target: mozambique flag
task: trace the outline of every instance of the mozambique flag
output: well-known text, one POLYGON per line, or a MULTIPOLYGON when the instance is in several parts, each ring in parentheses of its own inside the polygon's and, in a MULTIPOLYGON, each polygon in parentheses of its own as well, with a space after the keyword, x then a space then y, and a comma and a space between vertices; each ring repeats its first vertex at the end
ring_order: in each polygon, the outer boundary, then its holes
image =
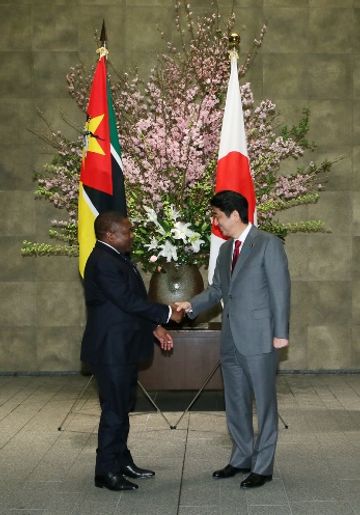
POLYGON ((126 216, 126 203, 123 172, 121 157, 121 150, 116 127, 116 122, 106 70, 106 57, 102 56, 98 61, 92 84, 87 111, 87 119, 85 129, 85 141, 80 176, 78 210, 79 271, 83 278, 86 262, 95 244, 94 221, 98 214, 105 211, 114 210, 126 216))

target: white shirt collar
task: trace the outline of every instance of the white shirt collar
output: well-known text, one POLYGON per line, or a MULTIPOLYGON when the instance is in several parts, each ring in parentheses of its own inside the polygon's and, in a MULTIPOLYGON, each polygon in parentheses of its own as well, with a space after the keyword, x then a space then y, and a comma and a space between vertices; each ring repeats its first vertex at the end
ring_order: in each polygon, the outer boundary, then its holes
POLYGON ((243 246, 245 240, 249 233, 251 229, 252 225, 253 224, 249 222, 246 228, 245 229, 236 240, 234 238, 234 242, 237 240, 241 242, 243 246))
POLYGON ((120 254, 120 252, 115 248, 109 244, 103 241, 99 240, 96 241, 98 241, 104 245, 105 245, 113 250, 118 254, 120 254))

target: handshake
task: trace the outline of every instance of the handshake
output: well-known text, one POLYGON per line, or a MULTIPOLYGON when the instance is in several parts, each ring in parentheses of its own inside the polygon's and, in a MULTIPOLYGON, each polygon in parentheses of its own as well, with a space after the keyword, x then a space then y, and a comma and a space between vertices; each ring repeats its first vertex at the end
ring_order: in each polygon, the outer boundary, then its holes
POLYGON ((170 304, 170 305, 172 312, 170 319, 175 322, 180 323, 185 315, 185 313, 189 313, 192 309, 190 302, 186 301, 181 301, 183 302, 177 302, 170 304))
MULTIPOLYGON (((160 325, 159 324, 153 332, 154 336, 156 337, 160 344, 160 348, 164 351, 170 351, 173 349, 174 345, 173 339, 170 333, 165 328, 160 325)), ((185 301, 183 302, 176 302, 169 305, 172 311, 171 315, 170 320, 180 323, 187 312, 191 311, 191 304, 185 301)))

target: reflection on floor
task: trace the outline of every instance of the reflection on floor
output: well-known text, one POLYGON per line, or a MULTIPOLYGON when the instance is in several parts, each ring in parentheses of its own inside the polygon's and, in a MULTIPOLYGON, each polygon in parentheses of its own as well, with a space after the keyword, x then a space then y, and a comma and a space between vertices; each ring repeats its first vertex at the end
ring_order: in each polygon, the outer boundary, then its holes
MULTIPOLYGON (((225 410, 223 391, 202 391, 199 396, 195 399, 199 392, 195 390, 190 390, 186 391, 149 391, 148 393, 162 411, 184 411, 191 403, 191 411, 223 411, 225 410)), ((139 387, 136 400, 135 411, 152 411, 156 410, 149 400, 139 387)))
MULTIPOLYGON (((254 491, 241 491, 239 485, 242 475, 226 480, 212 480, 212 470, 226 465, 232 445, 228 436, 221 392, 204 392, 189 412, 184 415, 175 430, 171 430, 165 419, 155 411, 143 394, 139 394, 136 412, 131 415, 130 447, 137 463, 141 466, 154 468, 156 475, 154 479, 139 481, 139 491, 120 493, 95 488, 93 482, 96 435, 99 412, 95 386, 92 382, 65 421, 62 432, 57 429, 89 378, 83 376, 53 377, 0 377, 0 514, 83 515, 206 515, 360 515, 360 375, 282 375, 278 377, 279 407, 281 415, 290 427, 286 430, 281 422, 273 481, 254 491)), ((178 420, 196 392, 151 392, 172 425, 178 420)))

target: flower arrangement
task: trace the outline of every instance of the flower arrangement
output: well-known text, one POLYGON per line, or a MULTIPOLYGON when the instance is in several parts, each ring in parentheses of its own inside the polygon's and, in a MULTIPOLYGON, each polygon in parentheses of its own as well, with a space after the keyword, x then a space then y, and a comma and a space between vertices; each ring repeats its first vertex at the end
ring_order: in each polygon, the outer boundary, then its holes
MULTIPOLYGON (((227 57, 228 33, 236 23, 233 16, 228 20, 224 30, 220 30, 221 16, 215 9, 207 16, 194 21, 190 4, 176 0, 176 26, 180 41, 179 49, 171 43, 167 43, 167 51, 160 57, 147 82, 143 84, 136 73, 131 79, 126 73, 116 81, 112 80, 112 93, 123 151, 123 158, 129 216, 135 222, 134 257, 147 270, 153 269, 163 262, 206 264, 208 259, 210 232, 209 202, 214 190, 215 170, 224 103, 230 68, 227 57)), ((306 138, 309 128, 309 110, 304 110, 299 123, 292 127, 280 126, 275 104, 268 99, 255 103, 250 83, 246 82, 241 87, 245 124, 248 142, 248 150, 257 198, 258 223, 261 228, 284 237, 290 232, 320 232, 326 230, 323 221, 309 220, 292 223, 280 222, 275 214, 298 205, 317 202, 322 180, 332 165, 329 161, 302 163, 294 173, 286 173, 285 161, 302 159, 305 151, 315 148, 306 138)), ((22 251, 24 255, 64 254, 77 255, 76 208, 82 141, 69 141, 57 132, 51 132, 49 142, 58 149, 57 155, 53 162, 45 167, 44 173, 37 176, 36 196, 45 198, 67 213, 66 219, 51 221, 50 237, 57 240, 57 244, 24 242, 22 251)), ((92 73, 76 65, 67 76, 69 91, 81 109, 85 111, 92 73)), ((266 30, 264 26, 239 68, 239 78, 243 79, 263 42, 266 30)))
POLYGON ((154 209, 144 206, 145 218, 135 219, 135 223, 139 223, 138 230, 135 231, 135 237, 140 239, 139 245, 135 244, 135 248, 136 256, 146 263, 157 263, 162 260, 169 262, 173 261, 179 264, 185 264, 189 262, 189 255, 195 255, 192 261, 196 263, 196 258, 205 242, 200 233, 191 228, 191 223, 182 221, 182 215, 172 204, 164 203, 162 210, 162 216, 160 219, 154 209))

